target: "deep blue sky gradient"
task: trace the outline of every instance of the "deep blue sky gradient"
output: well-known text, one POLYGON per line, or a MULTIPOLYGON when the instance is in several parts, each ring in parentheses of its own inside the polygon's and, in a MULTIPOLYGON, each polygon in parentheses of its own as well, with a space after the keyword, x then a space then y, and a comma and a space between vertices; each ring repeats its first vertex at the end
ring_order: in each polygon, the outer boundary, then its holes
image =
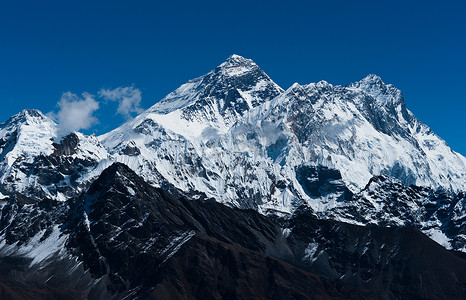
MULTIPOLYGON (((24 108, 38 108, 45 113, 54 110, 63 92, 69 91, 79 94, 85 91, 95 94, 100 88, 114 88, 133 84, 142 91, 142 106, 146 109, 186 81, 206 73, 234 53, 253 59, 274 80, 285 89, 295 82, 304 84, 321 80, 343 85, 359 80, 370 73, 379 74, 386 83, 391 83, 403 91, 407 106, 422 121, 428 125, 456 151, 466 155, 466 5, 464 1, 223 1, 32 1, 0 1, 0 123, 24 108)), ((89 131, 101 134, 120 125, 125 119, 115 115, 116 103, 102 103, 97 115, 101 122, 89 131)))

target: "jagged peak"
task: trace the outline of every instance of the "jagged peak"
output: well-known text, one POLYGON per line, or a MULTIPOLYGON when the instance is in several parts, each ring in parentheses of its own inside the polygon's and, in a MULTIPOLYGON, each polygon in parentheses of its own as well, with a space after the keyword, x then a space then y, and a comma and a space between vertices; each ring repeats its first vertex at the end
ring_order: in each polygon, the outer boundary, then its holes
POLYGON ((297 83, 296 82, 288 88, 285 92, 285 94, 300 92, 309 92, 310 90, 317 89, 326 89, 333 88, 333 85, 324 80, 322 80, 316 83, 312 83, 304 85, 297 83))
POLYGON ((359 81, 359 82, 376 83, 384 83, 380 76, 379 76, 375 74, 370 74, 368 75, 359 81))
POLYGON ((296 82, 292 84, 288 89, 289 90, 293 90, 302 88, 302 84, 301 86, 300 84, 296 82))
POLYGON ((120 162, 113 162, 112 164, 105 169, 101 173, 96 181, 99 181, 100 178, 109 178, 113 180, 124 177, 124 178, 128 177, 124 174, 131 174, 131 176, 137 176, 135 172, 129 167, 125 164, 120 162))
POLYGON ((287 89, 284 92, 281 96, 282 96, 281 98, 303 93, 306 89, 306 86, 304 85, 298 84, 300 83, 295 82, 287 89))
POLYGON ((310 88, 324 89, 329 88, 333 88, 333 85, 324 80, 320 80, 319 82, 315 83, 311 83, 305 86, 305 87, 309 89, 310 88))
POLYGON ((387 86, 389 85, 385 84, 380 76, 374 74, 370 74, 368 75, 362 79, 356 82, 351 83, 346 87, 352 88, 371 89, 378 88, 382 88, 387 86))
POLYGON ((114 163, 102 171, 102 172, 89 188, 88 193, 91 194, 102 191, 102 187, 106 187, 106 189, 109 189, 116 184, 124 183, 129 185, 132 183, 137 182, 141 185, 144 181, 132 170, 126 165, 120 162, 114 162, 114 163))
POLYGON ((114 162, 114 163, 103 171, 102 174, 106 173, 111 174, 115 174, 119 171, 124 173, 128 172, 133 173, 135 172, 125 164, 120 162, 114 162))
POLYGON ((400 91, 391 84, 386 84, 382 79, 380 76, 374 74, 370 74, 365 77, 359 81, 352 83, 351 83, 346 87, 353 88, 359 88, 363 90, 367 91, 382 90, 380 91, 391 89, 389 90, 393 90, 400 91))
POLYGON ((40 110, 36 109, 24 109, 17 115, 23 115, 33 117, 38 117, 45 118, 45 116, 40 110))
POLYGON ((237 60, 235 59, 239 60, 243 60, 247 59, 242 56, 236 54, 232 54, 228 59, 233 59, 237 60))
POLYGON ((225 65, 223 66, 234 66, 244 64, 251 64, 256 65, 254 61, 250 59, 248 59, 242 56, 235 54, 234 54, 230 56, 219 66, 225 65))
POLYGON ((233 54, 217 67, 208 73, 195 79, 191 80, 184 84, 157 103, 152 106, 148 111, 160 114, 165 114, 190 106, 203 97, 209 97, 214 94, 218 94, 217 96, 224 97, 226 92, 233 89, 238 89, 246 93, 252 92, 256 94, 261 94, 263 98, 256 96, 251 105, 254 106, 263 101, 269 100, 283 92, 283 89, 276 84, 255 62, 239 55, 233 54), (267 88, 271 92, 265 97, 267 88))
POLYGON ((390 104, 396 105, 405 103, 404 102, 401 91, 395 87, 391 84, 387 84, 382 80, 380 76, 373 74, 369 74, 360 81, 349 84, 346 88, 352 89, 356 89, 360 90, 376 99, 379 104, 383 105, 390 104))
POLYGON ((254 70, 259 69, 258 65, 254 61, 250 59, 245 58, 239 55, 234 54, 229 57, 221 64, 214 71, 220 71, 223 75, 230 76, 242 76, 254 70))
POLYGON ((53 121, 43 114, 40 110, 34 109, 25 109, 18 113, 19 114, 14 115, 8 119, 5 123, 1 124, 4 126, 10 124, 24 123, 29 124, 39 124, 45 122, 53 122, 53 121))

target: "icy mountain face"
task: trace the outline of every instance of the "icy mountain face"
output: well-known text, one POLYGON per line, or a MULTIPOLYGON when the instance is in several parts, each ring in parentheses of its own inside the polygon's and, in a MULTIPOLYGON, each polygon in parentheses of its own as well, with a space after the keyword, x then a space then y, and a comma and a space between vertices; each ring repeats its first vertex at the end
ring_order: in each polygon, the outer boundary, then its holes
MULTIPOLYGON (((459 191, 466 188, 466 166, 464 157, 454 152, 437 136, 421 123, 406 109, 400 92, 391 86, 384 85, 378 77, 370 76, 359 83, 347 87, 333 86, 325 82, 303 86, 296 84, 289 88, 285 93, 266 103, 249 111, 241 121, 236 124, 224 138, 222 146, 230 148, 232 152, 245 151, 252 156, 251 160, 270 163, 275 176, 293 184, 295 190, 316 211, 325 210, 332 207, 324 205, 321 198, 316 199, 301 189, 301 184, 295 184, 302 165, 323 166, 340 171, 344 183, 353 192, 359 192, 373 176, 383 175, 398 178, 406 187, 412 184, 459 191)), ((256 168, 256 178, 263 171, 256 168)))
POLYGON ((57 141, 59 136, 59 128, 53 121, 37 110, 24 110, 0 125, 0 167, 1 175, 0 179, 1 193, 8 195, 20 193, 38 200, 49 198, 63 200, 78 193, 87 182, 101 172, 109 158, 108 154, 95 136, 86 136, 80 133, 71 133, 57 141))
POLYGON ((424 124, 420 123, 406 107, 401 92, 373 74, 346 87, 334 86, 324 81, 307 85, 294 84, 285 93, 251 60, 234 55, 214 70, 184 85, 142 114, 113 131, 99 138, 73 133, 59 139, 57 125, 38 111, 31 110, 23 111, 0 126, 0 167, 2 171, 0 193, 8 195, 20 193, 36 200, 50 199, 63 200, 77 195, 112 161, 123 162, 153 186, 205 196, 234 207, 254 209, 265 214, 290 215, 303 204, 319 216, 360 224, 378 224, 382 226, 411 225, 422 230, 444 245, 456 249, 464 249, 464 229, 459 225, 465 216, 463 196, 452 192, 466 189, 465 158, 454 152, 424 124), (395 184, 380 186, 381 191, 375 199, 367 196, 367 184, 380 176, 395 184), (407 188, 412 184, 433 188, 419 194, 407 188), (433 191, 442 188, 444 193, 433 191))
POLYGON ((178 133, 199 135, 206 129, 213 131, 217 130, 222 133, 227 130, 247 111, 279 95, 283 90, 268 77, 253 61, 237 55, 233 55, 212 71, 205 75, 190 81, 180 87, 150 108, 145 114, 164 115, 159 117, 166 127, 178 133))
MULTIPOLYGON (((320 217, 363 225, 377 225, 381 227, 394 227, 409 226, 417 228, 447 249, 454 249, 465 252, 466 240, 466 212, 465 208, 466 200, 464 193, 452 194, 412 185, 408 187, 404 186, 402 182, 392 177, 378 176, 372 178, 364 189, 350 198, 336 200, 330 209, 316 213, 320 217)), ((308 184, 307 179, 304 184, 308 184)), ((322 185, 318 185, 321 190, 322 185)))
MULTIPOLYGON (((302 155, 286 155, 287 162, 299 163, 304 162, 332 167, 341 171, 344 180, 353 192, 363 188, 372 176, 383 174, 400 179, 407 186, 412 184, 457 190, 464 190, 466 186, 466 161, 464 157, 454 152, 426 126, 420 123, 406 108, 400 91, 389 85, 385 85, 377 76, 371 75, 361 81, 348 87, 333 86, 325 82, 303 86, 295 84, 283 94, 270 102, 270 105, 264 105, 250 111, 240 126, 248 126, 259 135, 261 140, 268 140, 260 147, 265 148, 276 145, 277 141, 282 144, 284 151, 293 149, 302 155), (282 129, 283 136, 277 139, 264 129, 273 126, 275 136, 279 136, 276 131, 282 129)), ((281 159, 286 157, 280 154, 276 158, 281 159)))
MULTIPOLYGON (((370 211, 374 216, 361 219, 359 215, 343 212, 359 204, 362 191, 374 176, 393 178, 403 186, 415 185, 447 190, 446 197, 455 198, 454 192, 466 190, 466 159, 450 149, 446 143, 423 124, 407 109, 401 92, 393 86, 385 83, 377 75, 370 75, 360 81, 344 87, 332 85, 324 81, 306 85, 295 84, 283 93, 252 61, 234 55, 213 71, 184 85, 135 119, 100 138, 104 145, 117 161, 125 163, 156 187, 171 184, 186 192, 198 191, 220 202, 240 208, 252 208, 264 213, 290 214, 303 203, 321 217, 331 217, 359 224, 375 223, 376 216, 387 216, 376 223, 390 226, 410 224, 422 229, 426 227, 424 219, 428 213, 422 206, 433 199, 423 194, 422 200, 410 199, 414 203, 397 205, 386 203, 370 211), (231 90, 241 91, 242 97, 236 96, 225 102, 231 90), (244 96, 246 92, 257 97, 256 101, 244 96), (262 86, 261 94, 257 93, 256 86, 262 86)), ((443 240, 442 234, 446 234, 445 220, 431 225, 440 230, 436 240, 443 240)), ((444 244, 454 243, 455 237, 451 235, 444 244)), ((460 209, 458 219, 465 215, 460 209)))
MULTIPOLYGON (((421 123, 406 108, 401 92, 392 86, 384 84, 378 76, 370 75, 362 80, 347 87, 333 86, 325 82, 303 86, 296 84, 274 98, 244 112, 242 116, 236 115, 234 126, 226 127, 224 121, 214 124, 219 112, 205 104, 211 97, 210 85, 216 86, 221 92, 215 93, 225 95, 224 77, 218 76, 212 79, 211 74, 229 74, 227 66, 239 61, 235 55, 215 70, 200 78, 218 81, 204 86, 197 85, 194 92, 183 94, 183 102, 174 96, 182 93, 187 87, 173 93, 131 122, 102 137, 102 142, 117 159, 129 165, 152 182, 158 182, 151 175, 155 170, 181 190, 198 190, 225 203, 231 203, 237 206, 280 210, 290 212, 305 199, 310 199, 297 181, 296 170, 305 165, 324 166, 340 171, 344 183, 353 192, 359 192, 373 176, 384 175, 399 179, 406 186, 413 184, 458 191, 466 188, 466 159, 452 150, 426 126, 421 123), (171 114, 195 110, 203 114, 196 114, 196 120, 204 120, 201 136, 192 134, 198 126, 190 121, 186 125, 186 130, 176 126, 185 122, 171 114), (223 135, 219 128, 229 128, 223 135), (201 107, 192 103, 204 103, 201 107)), ((318 210, 327 209, 318 203, 310 206, 318 210)), ((241 59, 249 65, 254 65, 249 60, 241 59)), ((242 104, 243 98, 236 98, 242 104)))
POLYGON ((270 198, 258 197, 264 202, 256 204, 264 212, 272 207, 284 211, 293 211, 297 204, 304 203, 322 218, 329 218, 357 224, 376 224, 382 226, 415 226, 447 248, 464 249, 464 228, 458 220, 465 219, 464 196, 450 191, 466 190, 465 158, 454 152, 425 125, 421 123, 406 108, 400 91, 390 85, 385 85, 378 76, 371 75, 361 81, 346 87, 335 87, 325 82, 303 86, 296 84, 275 99, 250 111, 230 131, 222 145, 235 153, 242 150, 248 153, 253 165, 266 165, 273 175, 263 176, 263 168, 250 168, 247 182, 256 179, 251 188, 266 185, 262 191, 256 189, 256 193, 265 194, 269 191, 270 198), (375 185, 381 178, 388 178, 385 184, 375 185), (445 192, 434 192, 439 188, 445 192))
POLYGON ((340 299, 433 298, 464 299, 465 257, 444 248, 466 252, 466 203, 465 190, 465 158, 454 152, 425 125, 406 109, 401 92, 373 74, 344 88, 323 82, 306 85, 295 84, 284 92, 251 61, 238 56, 232 56, 215 70, 184 85, 142 114, 115 130, 99 138, 72 133, 62 137, 55 123, 36 110, 25 110, 0 126, 0 287, 9 296, 18 298, 36 294, 50 299, 67 297, 99 299, 187 297, 291 298, 332 297, 340 299))
POLYGON ((247 111, 279 95, 283 90, 270 79, 253 61, 239 56, 233 55, 215 69, 207 74, 184 84, 138 117, 113 131, 99 138, 115 159, 128 165, 156 186, 163 186, 165 178, 172 184, 185 191, 200 191, 218 199, 219 192, 213 184, 217 184, 208 178, 212 176, 218 180, 222 180, 217 170, 212 171, 204 165, 206 145, 229 130, 247 111))

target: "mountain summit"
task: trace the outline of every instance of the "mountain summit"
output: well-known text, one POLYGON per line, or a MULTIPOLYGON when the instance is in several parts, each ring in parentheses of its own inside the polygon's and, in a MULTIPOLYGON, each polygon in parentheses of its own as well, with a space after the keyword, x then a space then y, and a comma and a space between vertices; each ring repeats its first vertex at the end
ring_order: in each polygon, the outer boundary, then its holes
POLYGON ((78 132, 71 133, 57 141, 59 126, 38 110, 24 110, 10 118, 4 123, 0 125, 0 192, 9 195, 21 193, 33 199, 53 198, 63 200, 79 191, 85 178, 96 176, 93 172, 98 172, 102 170, 108 157, 108 153, 102 146, 96 136, 86 136, 78 132), (98 167, 101 162, 104 164, 98 167))
POLYGON ((91 299, 176 298, 245 298, 310 299, 314 297, 342 299, 465 299, 465 254, 446 249, 466 252, 466 159, 454 151, 408 110, 401 91, 374 75, 343 87, 323 81, 304 85, 294 84, 284 92, 251 60, 234 54, 212 71, 181 86, 143 113, 114 130, 100 137, 73 132, 63 136, 58 134, 58 125, 37 110, 24 110, 0 125, 0 289, 4 297, 18 299, 31 297, 91 299))
MULTIPOLYGON (((392 85, 384 83, 380 76, 370 75, 345 87, 333 85, 324 81, 305 85, 295 84, 283 92, 252 60, 234 55, 212 71, 183 85, 135 119, 100 138, 106 148, 116 160, 127 164, 155 186, 162 186, 161 178, 185 192, 199 191, 220 202, 242 208, 252 208, 264 213, 290 214, 302 205, 312 208, 318 214, 324 216, 334 215, 348 222, 357 222, 342 215, 353 195, 359 195, 374 176, 382 176, 396 179, 406 186, 414 185, 456 192, 466 190, 466 158, 450 149, 446 143, 423 124, 407 109, 401 91, 392 85), (326 192, 309 190, 310 181, 321 177, 330 176, 326 192)), ((413 207, 432 201, 426 198, 413 207)), ((327 180, 319 179, 321 185, 327 180)))
POLYGON ((163 115, 154 119, 159 120, 175 132, 186 134, 194 134, 198 135, 205 129, 209 127, 224 133, 248 110, 270 100, 284 91, 251 60, 237 55, 232 55, 223 63, 207 74, 192 80, 184 84, 149 109, 145 114, 163 115))
POLYGON ((10 196, 16 191, 36 199, 45 197, 60 200, 73 197, 82 191, 112 162, 123 162, 153 186, 180 190, 189 195, 201 195, 233 207, 254 209, 263 214, 291 215, 301 207, 306 207, 318 216, 363 225, 368 224, 409 225, 417 227, 447 247, 465 250, 466 230, 460 221, 466 214, 462 191, 466 190, 466 158, 450 149, 445 142, 417 119, 407 108, 401 91, 374 74, 343 87, 323 81, 305 85, 295 84, 284 91, 250 59, 233 55, 215 69, 184 84, 140 115, 105 135, 98 137, 72 133, 59 141, 54 141, 57 125, 37 111, 24 111, 0 126, 0 165, 2 172, 0 192, 10 196), (388 187, 393 197, 368 189, 373 186, 388 187), (393 199, 398 205, 394 206, 386 199, 393 199))

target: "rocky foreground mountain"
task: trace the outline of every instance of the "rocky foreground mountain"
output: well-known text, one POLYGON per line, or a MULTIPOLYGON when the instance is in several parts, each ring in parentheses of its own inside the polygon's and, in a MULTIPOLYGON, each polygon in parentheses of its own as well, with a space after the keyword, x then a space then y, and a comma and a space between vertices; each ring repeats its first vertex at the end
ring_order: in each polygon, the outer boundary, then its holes
POLYGON ((80 197, 65 203, 51 200, 27 205, 26 199, 13 199, 5 208, 2 217, 2 233, 6 238, 2 245, 0 291, 5 298, 30 299, 56 298, 125 299, 145 298, 166 299, 218 299, 242 299, 259 298, 282 299, 461 299, 465 296, 466 274, 466 261, 462 254, 450 252, 413 228, 397 227, 359 226, 336 221, 319 219, 306 207, 301 208, 290 218, 264 216, 254 211, 231 208, 207 199, 192 199, 187 195, 174 195, 162 189, 152 187, 125 165, 116 163, 104 171, 80 197))
POLYGON ((38 110, 25 110, 0 125, 0 269, 0 292, 11 298, 69 297, 98 299, 165 298, 267 298, 404 299, 408 298, 451 299, 466 298, 464 277, 466 244, 466 158, 455 152, 407 109, 401 92, 374 74, 344 87, 323 82, 306 85, 295 84, 284 91, 251 60, 235 55, 210 72, 183 85, 137 117, 101 137, 66 131, 38 110))

